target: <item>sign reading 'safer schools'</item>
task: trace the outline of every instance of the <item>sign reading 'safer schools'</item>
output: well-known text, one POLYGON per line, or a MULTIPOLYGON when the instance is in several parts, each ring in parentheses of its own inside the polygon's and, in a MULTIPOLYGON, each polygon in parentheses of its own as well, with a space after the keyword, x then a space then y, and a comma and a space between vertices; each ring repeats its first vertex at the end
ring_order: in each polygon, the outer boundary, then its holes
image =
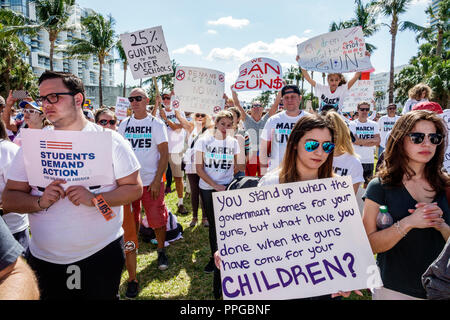
POLYGON ((24 155, 24 160, 30 185, 44 188, 54 180, 65 180, 64 188, 74 185, 84 186, 88 187, 93 186, 109 185, 114 182, 113 176, 112 155, 112 132, 107 130, 103 132, 92 132, 48 130, 24 129, 22 133, 23 138, 22 142, 24 155))
POLYGON ((131 71, 135 80, 145 78, 155 77, 173 73, 172 64, 169 55, 162 28, 162 26, 156 27, 120 35, 121 41, 126 54, 131 71))

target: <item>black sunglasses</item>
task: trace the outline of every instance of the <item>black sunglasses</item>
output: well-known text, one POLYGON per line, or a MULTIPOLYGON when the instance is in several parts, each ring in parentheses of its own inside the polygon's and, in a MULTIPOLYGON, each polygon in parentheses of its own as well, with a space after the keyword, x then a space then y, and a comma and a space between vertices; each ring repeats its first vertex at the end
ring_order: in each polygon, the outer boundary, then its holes
POLYGON ((442 143, 443 139, 443 135, 438 133, 431 133, 427 134, 419 132, 415 132, 407 134, 410 138, 412 143, 416 144, 420 144, 424 142, 425 138, 427 135, 430 142, 431 143, 435 145, 439 145, 442 143))
POLYGON ((114 125, 116 124, 116 120, 106 120, 102 119, 104 120, 99 120, 98 123, 103 126, 105 126, 109 123, 110 125, 114 125))
POLYGON ((369 112, 370 110, 370 108, 360 108, 359 111, 364 111, 369 112))
POLYGON ((195 114, 195 117, 204 117, 202 118, 206 117, 206 114, 195 114))
POLYGON ((43 102, 46 101, 51 104, 55 104, 58 103, 59 99, 59 96, 63 95, 67 95, 74 96, 78 93, 68 92, 66 93, 52 93, 45 96, 41 96, 39 97, 35 100, 38 105, 42 105, 43 102))
POLYGON ((134 102, 135 101, 140 102, 144 99, 143 98, 142 96, 137 96, 133 97, 129 97, 128 99, 130 103, 134 102))

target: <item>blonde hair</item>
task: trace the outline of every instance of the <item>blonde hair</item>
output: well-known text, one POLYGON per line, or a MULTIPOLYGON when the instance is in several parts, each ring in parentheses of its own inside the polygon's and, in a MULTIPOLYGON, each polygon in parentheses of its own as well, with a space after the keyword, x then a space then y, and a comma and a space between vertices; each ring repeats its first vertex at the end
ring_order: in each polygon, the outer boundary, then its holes
POLYGON ((333 123, 335 131, 335 153, 341 154, 347 153, 353 156, 357 156, 354 150, 352 142, 349 128, 345 122, 337 112, 331 110, 326 114, 325 118, 333 123))
POLYGON ((425 91, 426 93, 425 99, 430 99, 432 92, 431 88, 427 85, 423 83, 420 83, 416 85, 408 91, 409 98, 417 100, 421 100, 422 93, 425 91))

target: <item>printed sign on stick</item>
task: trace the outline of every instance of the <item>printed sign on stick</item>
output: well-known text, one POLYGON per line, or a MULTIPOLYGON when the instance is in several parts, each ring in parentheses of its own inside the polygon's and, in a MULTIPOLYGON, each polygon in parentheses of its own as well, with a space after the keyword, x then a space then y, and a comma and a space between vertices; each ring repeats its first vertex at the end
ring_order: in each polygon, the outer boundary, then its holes
POLYGON ((45 187, 53 181, 60 179, 68 182, 62 186, 66 188, 72 185, 87 186, 93 186, 108 185, 114 183, 112 160, 112 131, 92 132, 49 130, 23 129, 22 133, 23 139, 22 141, 26 171, 29 178, 29 184, 33 186, 45 187))
POLYGON ((118 120, 120 121, 126 118, 127 116, 129 106, 130 108, 130 103, 128 99, 129 98, 121 97, 117 97, 115 109, 115 113, 118 120))
POLYGON ((353 190, 351 176, 341 177, 213 193, 218 248, 221 258, 221 270, 223 297, 227 300, 245 300, 290 299, 311 297, 347 291, 378 287, 382 285, 378 269, 366 234, 353 190))
POLYGON ((302 43, 297 46, 299 59, 298 63, 304 70, 316 71, 326 73, 344 73, 362 71, 366 71, 373 68, 370 61, 370 57, 366 55, 366 47, 361 27, 354 27, 324 34, 310 39, 302 43))
POLYGON ((243 91, 257 91, 280 90, 283 86, 283 79, 282 68, 279 62, 272 59, 264 58, 256 58, 243 64, 240 68, 239 72, 239 76, 236 82, 233 86, 236 92, 243 91))
POLYGON ((162 28, 162 26, 152 28, 120 35, 121 41, 126 54, 131 71, 135 80, 144 78, 155 77, 173 73, 172 64, 169 55, 162 28))
POLYGON ((175 109, 182 108, 182 111, 204 113, 214 115, 224 108, 225 103, 223 97, 225 89, 225 74, 216 70, 201 68, 180 66, 177 69, 175 74, 174 87, 175 96, 172 97, 172 105, 175 109))

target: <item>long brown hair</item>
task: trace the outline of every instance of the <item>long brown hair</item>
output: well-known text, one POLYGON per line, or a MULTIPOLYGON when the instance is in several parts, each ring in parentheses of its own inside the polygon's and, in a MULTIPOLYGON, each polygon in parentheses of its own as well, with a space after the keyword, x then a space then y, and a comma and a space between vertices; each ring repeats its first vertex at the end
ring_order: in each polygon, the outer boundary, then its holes
MULTIPOLYGON (((430 121, 435 125, 437 133, 442 134, 445 138, 446 134, 446 129, 440 117, 433 112, 422 110, 412 111, 400 117, 394 126, 387 141, 385 152, 385 158, 380 170, 377 175, 383 184, 387 184, 393 186, 402 186, 402 182, 404 177, 409 180, 415 175, 414 171, 408 166, 408 157, 405 151, 404 144, 404 140, 414 127, 418 121, 430 121)), ((436 147, 436 151, 433 157, 425 166, 424 174, 426 179, 436 193, 446 189, 444 188, 450 185, 450 179, 442 170, 446 145, 445 140, 436 147)))
MULTIPOLYGON (((296 164, 297 152, 297 145, 301 138, 308 132, 314 129, 322 129, 327 128, 330 132, 332 138, 332 142, 334 142, 335 133, 333 124, 330 120, 319 115, 309 115, 301 118, 294 127, 290 135, 287 143, 286 150, 281 166, 279 178, 280 183, 285 183, 301 181, 301 177, 297 170, 296 164)), ((326 160, 319 169, 318 176, 319 179, 333 177, 333 160, 334 152, 331 152, 326 160)))

